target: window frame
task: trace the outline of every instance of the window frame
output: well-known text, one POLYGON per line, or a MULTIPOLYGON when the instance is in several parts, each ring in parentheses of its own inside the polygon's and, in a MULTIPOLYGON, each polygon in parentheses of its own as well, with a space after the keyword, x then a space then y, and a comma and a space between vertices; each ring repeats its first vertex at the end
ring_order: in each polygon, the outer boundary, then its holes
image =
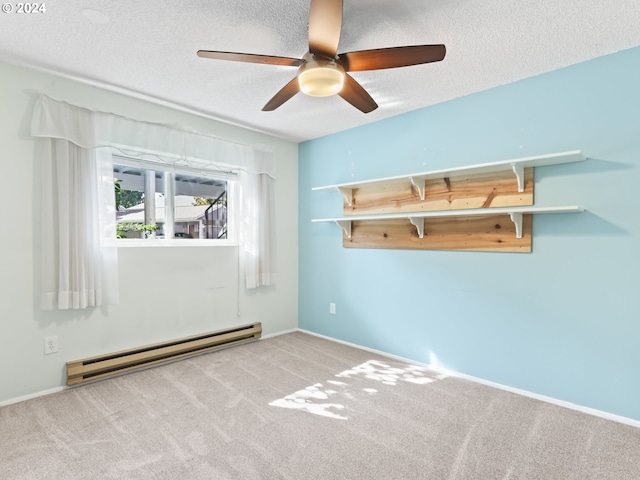
MULTIPOLYGON (((156 247, 227 247, 231 246, 235 247, 239 245, 236 225, 238 216, 236 211, 239 206, 237 193, 239 178, 237 171, 212 169, 208 170, 181 165, 171 164, 166 162, 136 158, 113 152, 112 157, 112 164, 163 172, 175 175, 180 174, 226 181, 227 187, 227 239, 174 238, 147 238, 143 239, 127 238, 118 238, 114 239, 116 246, 125 248, 156 247)), ((174 205, 175 195, 173 196, 170 204, 174 205)))

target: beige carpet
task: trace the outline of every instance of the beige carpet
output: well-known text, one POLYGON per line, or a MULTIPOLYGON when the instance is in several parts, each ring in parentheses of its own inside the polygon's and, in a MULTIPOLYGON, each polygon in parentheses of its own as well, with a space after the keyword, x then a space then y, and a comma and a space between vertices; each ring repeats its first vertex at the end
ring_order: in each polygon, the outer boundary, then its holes
POLYGON ((456 378, 444 378, 417 367, 301 333, 292 333, 0 408, 0 479, 298 479, 640 479, 640 429, 612 422, 456 378))

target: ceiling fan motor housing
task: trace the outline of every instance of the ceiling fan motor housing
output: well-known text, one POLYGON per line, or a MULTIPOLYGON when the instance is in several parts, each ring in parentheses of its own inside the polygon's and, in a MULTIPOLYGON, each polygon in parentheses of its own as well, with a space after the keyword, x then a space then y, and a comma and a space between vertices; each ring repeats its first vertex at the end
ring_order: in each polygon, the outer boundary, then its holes
POLYGON ((305 63, 299 67, 297 78, 301 92, 311 96, 324 97, 338 94, 342 89, 344 84, 345 68, 334 59, 332 59, 308 53, 304 57, 305 63))

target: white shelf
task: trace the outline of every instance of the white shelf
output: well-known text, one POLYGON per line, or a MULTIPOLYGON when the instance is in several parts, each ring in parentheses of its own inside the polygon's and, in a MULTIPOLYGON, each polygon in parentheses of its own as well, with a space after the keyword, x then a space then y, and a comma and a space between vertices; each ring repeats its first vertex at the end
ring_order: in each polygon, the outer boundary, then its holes
POLYGON ((418 190, 422 201, 425 197, 425 180, 441 178, 464 174, 479 174, 509 171, 513 171, 517 181, 519 193, 524 191, 524 168, 538 167, 580 162, 587 159, 579 150, 516 159, 452 168, 398 176, 381 178, 370 180, 317 187, 312 188, 313 191, 337 190, 343 195, 348 205, 352 206, 353 190, 361 187, 396 182, 400 180, 405 180, 415 186, 418 190))
POLYGON ((508 215, 516 227, 516 238, 522 238, 522 219, 524 214, 569 213, 575 213, 584 211, 578 206, 565 206, 539 207, 528 206, 524 207, 505 207, 470 209, 458 210, 443 210, 424 212, 407 213, 376 215, 366 215, 324 219, 312 219, 312 222, 333 222, 340 226, 344 231, 348 239, 351 238, 351 226, 353 221, 391 220, 406 219, 410 221, 416 227, 419 237, 423 239, 424 233, 424 220, 430 218, 457 217, 504 215, 508 215))

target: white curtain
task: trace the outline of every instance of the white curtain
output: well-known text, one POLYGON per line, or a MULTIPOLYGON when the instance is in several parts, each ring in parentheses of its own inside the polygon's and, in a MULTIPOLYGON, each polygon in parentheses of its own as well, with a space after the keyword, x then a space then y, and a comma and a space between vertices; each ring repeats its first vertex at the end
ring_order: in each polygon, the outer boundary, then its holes
POLYGON ((250 289, 275 284, 276 280, 276 267, 274 215, 273 178, 265 173, 255 174, 241 173, 242 199, 240 237, 240 242, 243 248, 246 287, 250 289), (253 192, 246 196, 245 192, 253 192))
MULTIPOLYGON (((275 283, 276 272, 273 209, 273 184, 275 177, 275 162, 270 147, 245 145, 173 126, 140 121, 110 113, 91 110, 53 99, 41 94, 35 105, 31 128, 33 136, 42 139, 61 140, 87 154, 103 147, 117 150, 125 155, 171 165, 199 169, 204 173, 212 171, 229 170, 241 172, 242 182, 241 218, 239 235, 242 249, 245 254, 245 272, 247 289, 275 283)), ((100 235, 110 235, 109 221, 101 223, 100 235)), ((106 173, 107 164, 101 161, 95 168, 104 168, 106 173)))
POLYGON ((38 138, 36 142, 38 166, 42 173, 41 237, 42 257, 41 280, 42 284, 41 307, 46 310, 57 309, 78 309, 116 303, 118 299, 117 276, 117 251, 113 243, 115 228, 113 177, 110 154, 80 147, 66 139, 50 138, 38 138))

